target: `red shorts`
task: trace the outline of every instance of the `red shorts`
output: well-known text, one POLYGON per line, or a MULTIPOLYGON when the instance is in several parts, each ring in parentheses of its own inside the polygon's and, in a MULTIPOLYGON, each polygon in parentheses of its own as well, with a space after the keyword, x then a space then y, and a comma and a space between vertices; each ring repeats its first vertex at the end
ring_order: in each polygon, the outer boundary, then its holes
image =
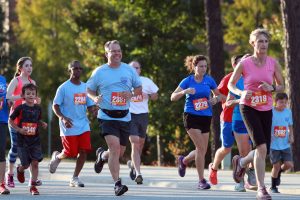
POLYGON ((83 150, 88 153, 89 152, 92 150, 90 138, 90 131, 87 131, 80 135, 72 136, 61 136, 63 148, 64 148, 63 151, 66 156, 71 157, 77 157, 79 150, 83 150))

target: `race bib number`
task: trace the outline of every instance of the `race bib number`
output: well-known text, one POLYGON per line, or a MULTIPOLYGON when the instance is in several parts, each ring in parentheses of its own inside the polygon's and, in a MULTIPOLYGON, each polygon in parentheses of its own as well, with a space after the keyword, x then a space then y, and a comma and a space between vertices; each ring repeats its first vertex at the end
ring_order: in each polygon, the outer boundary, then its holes
POLYGON ((197 99, 193 100, 194 109, 197 111, 204 110, 208 108, 209 107, 208 102, 206 98, 199 98, 201 99, 197 99))
POLYGON ((253 106, 257 106, 266 105, 267 103, 267 93, 264 91, 259 91, 257 92, 253 92, 252 96, 251 97, 251 105, 253 106))
POLYGON ((115 106, 125 106, 126 104, 126 99, 121 96, 121 92, 112 92, 111 97, 111 104, 115 106))
POLYGON ((77 105, 85 105, 86 103, 86 94, 84 93, 78 93, 74 94, 74 104, 77 105))
POLYGON ((275 126, 274 129, 274 133, 275 137, 283 138, 286 137, 286 133, 287 131, 286 126, 275 126))
POLYGON ((134 96, 131 98, 131 102, 142 102, 143 100, 143 96, 141 93, 140 95, 134 96))
POLYGON ((27 135, 35 135, 36 133, 37 127, 37 123, 29 123, 23 122, 22 124, 22 128, 26 130, 27 131, 27 135))
POLYGON ((1 97, 0 100, 0 110, 2 110, 4 103, 4 97, 1 97))

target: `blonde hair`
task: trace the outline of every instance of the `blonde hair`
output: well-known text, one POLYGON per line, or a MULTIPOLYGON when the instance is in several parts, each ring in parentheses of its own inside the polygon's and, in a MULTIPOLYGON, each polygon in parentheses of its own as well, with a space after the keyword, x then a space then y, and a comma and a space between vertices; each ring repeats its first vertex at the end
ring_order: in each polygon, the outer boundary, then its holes
POLYGON ((197 65, 200 61, 205 60, 208 64, 208 58, 206 56, 202 55, 197 55, 195 56, 187 56, 185 59, 185 64, 184 64, 188 71, 191 73, 194 71, 194 67, 197 66, 197 65))
POLYGON ((271 38, 271 36, 267 29, 262 28, 258 28, 254 30, 250 33, 249 39, 249 43, 252 45, 252 44, 256 39, 259 35, 265 35, 269 41, 271 38))

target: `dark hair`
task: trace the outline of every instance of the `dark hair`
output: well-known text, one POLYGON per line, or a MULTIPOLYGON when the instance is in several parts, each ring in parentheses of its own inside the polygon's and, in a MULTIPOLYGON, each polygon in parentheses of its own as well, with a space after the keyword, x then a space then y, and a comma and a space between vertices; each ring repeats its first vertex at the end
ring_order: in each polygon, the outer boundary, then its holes
POLYGON ((275 97, 275 101, 281 100, 285 99, 288 100, 288 95, 285 93, 277 93, 275 97))
POLYGON ((76 65, 74 64, 79 64, 80 66, 80 61, 76 60, 71 61, 68 65, 68 71, 69 71, 76 65))
POLYGON ((109 49, 110 44, 116 44, 120 45, 119 41, 115 40, 111 40, 113 41, 107 41, 104 46, 106 53, 109 49))
POLYGON ((25 84, 22 88, 22 95, 24 95, 26 90, 35 90, 37 95, 37 86, 31 83, 27 84, 25 84))
POLYGON ((241 54, 237 54, 239 55, 235 55, 231 57, 231 63, 234 67, 235 66, 238 64, 239 59, 240 59, 245 55, 241 54))
POLYGON ((208 58, 206 56, 202 55, 198 55, 194 56, 187 56, 185 59, 185 65, 187 69, 190 73, 194 71, 194 67, 197 66, 197 65, 200 61, 205 60, 208 64, 208 58))
POLYGON ((22 68, 24 63, 28 60, 30 60, 32 63, 32 58, 28 57, 21 57, 17 62, 16 67, 16 71, 14 77, 16 77, 20 75, 21 73, 21 68, 22 68))

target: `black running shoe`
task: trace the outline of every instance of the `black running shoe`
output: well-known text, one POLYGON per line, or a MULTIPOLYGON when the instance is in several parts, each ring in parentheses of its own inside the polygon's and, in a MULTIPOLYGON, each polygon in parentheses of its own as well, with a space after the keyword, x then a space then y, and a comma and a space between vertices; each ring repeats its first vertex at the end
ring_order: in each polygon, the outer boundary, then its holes
POLYGON ((121 180, 120 178, 115 184, 115 185, 114 189, 115 193, 116 196, 120 196, 124 194, 124 193, 128 191, 128 187, 126 185, 122 185, 121 180))
POLYGON ((129 175, 131 179, 131 180, 135 180, 136 176, 136 172, 133 166, 132 165, 132 161, 130 160, 128 160, 127 165, 130 170, 129 175))
POLYGON ((105 150, 101 147, 97 149, 96 152, 96 160, 94 165, 94 169, 96 173, 100 173, 102 170, 105 162, 106 161, 102 159, 101 156, 102 154, 105 150))

